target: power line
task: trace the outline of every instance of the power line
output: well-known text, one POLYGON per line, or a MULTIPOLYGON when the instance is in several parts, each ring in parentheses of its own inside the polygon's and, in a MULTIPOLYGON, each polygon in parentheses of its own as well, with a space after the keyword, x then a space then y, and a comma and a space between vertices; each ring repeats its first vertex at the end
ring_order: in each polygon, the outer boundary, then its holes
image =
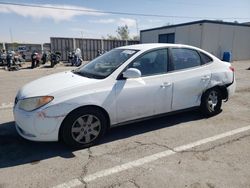
POLYGON ((151 14, 135 13, 124 12, 110 11, 92 10, 87 9, 75 8, 58 7, 46 5, 30 4, 14 3, 4 2, 0 2, 0 5, 9 5, 16 6, 29 7, 47 9, 61 10, 68 11, 76 11, 81 12, 98 13, 105 14, 122 15, 133 16, 152 17, 171 18, 176 18, 183 19, 181 18, 198 19, 225 19, 223 20, 232 19, 250 19, 250 18, 231 17, 218 18, 212 17, 205 17, 187 16, 168 15, 155 14, 151 14))

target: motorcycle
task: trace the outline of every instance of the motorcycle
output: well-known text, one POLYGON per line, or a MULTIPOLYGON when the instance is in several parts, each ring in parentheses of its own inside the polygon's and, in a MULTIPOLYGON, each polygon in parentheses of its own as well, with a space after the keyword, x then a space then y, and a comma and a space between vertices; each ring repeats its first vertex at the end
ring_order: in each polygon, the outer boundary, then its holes
POLYGON ((79 67, 82 63, 83 60, 82 59, 81 51, 78 47, 75 51, 73 58, 72 66, 76 66, 79 67))
POLYGON ((68 63, 72 64, 70 65, 73 66, 74 65, 73 61, 74 57, 74 52, 69 52, 68 59, 68 63))
POLYGON ((15 57, 15 52, 11 51, 10 50, 7 54, 6 60, 7 62, 7 70, 11 71, 12 70, 18 70, 20 69, 18 64, 16 63, 17 59, 15 57))
POLYGON ((33 52, 31 56, 31 60, 32 62, 31 67, 32 69, 36 67, 39 67, 40 63, 40 57, 38 53, 37 52, 33 52))
POLYGON ((45 51, 45 53, 43 53, 41 60, 42 60, 42 64, 45 64, 48 60, 48 55, 45 51))
POLYGON ((51 53, 50 58, 51 58, 50 62, 51 60, 51 67, 53 67, 60 62, 61 54, 60 52, 54 52, 56 53, 51 53))
POLYGON ((4 52, 3 51, 0 55, 0 65, 5 65, 7 61, 7 54, 4 52))
POLYGON ((79 56, 75 55, 74 57, 72 66, 74 66, 78 67, 82 64, 82 60, 79 56))

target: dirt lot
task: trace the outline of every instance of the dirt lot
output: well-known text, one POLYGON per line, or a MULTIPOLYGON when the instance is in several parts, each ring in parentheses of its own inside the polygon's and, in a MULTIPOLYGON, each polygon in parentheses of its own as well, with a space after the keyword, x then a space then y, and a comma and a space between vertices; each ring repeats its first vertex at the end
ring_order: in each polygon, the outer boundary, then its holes
POLYGON ((0 71, 0 188, 7 187, 127 187, 185 187, 196 188, 205 187, 209 188, 222 187, 250 187, 250 69, 250 61, 241 61, 232 63, 236 70, 237 88, 236 94, 228 102, 223 104, 223 111, 217 116, 206 119, 197 111, 187 112, 111 129, 99 145, 87 149, 77 150, 72 150, 59 143, 44 143, 30 142, 20 138, 15 131, 12 112, 13 101, 17 91, 23 84, 45 75, 72 69, 71 67, 59 66, 53 69, 49 68, 26 69, 16 72, 0 71))

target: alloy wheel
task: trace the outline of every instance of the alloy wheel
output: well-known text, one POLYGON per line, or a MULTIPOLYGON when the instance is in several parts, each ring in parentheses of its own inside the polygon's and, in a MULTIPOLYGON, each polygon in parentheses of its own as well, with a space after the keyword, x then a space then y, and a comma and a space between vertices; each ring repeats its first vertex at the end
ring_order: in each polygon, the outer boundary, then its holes
POLYGON ((215 107, 217 106, 218 102, 218 93, 214 90, 212 90, 209 94, 208 99, 207 103, 208 101, 208 107, 210 111, 215 111, 215 107))
POLYGON ((91 142, 97 138, 100 133, 101 129, 101 122, 96 116, 89 114, 88 114, 78 118, 73 124, 71 131, 72 138, 77 142, 82 144, 86 144, 91 142))

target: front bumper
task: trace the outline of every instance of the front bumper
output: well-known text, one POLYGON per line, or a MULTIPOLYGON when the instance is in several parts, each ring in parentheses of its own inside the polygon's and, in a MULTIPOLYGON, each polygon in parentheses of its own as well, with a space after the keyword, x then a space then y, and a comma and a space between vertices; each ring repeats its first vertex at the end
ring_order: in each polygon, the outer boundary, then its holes
POLYGON ((35 141, 58 141, 58 137, 59 129, 61 123, 64 117, 60 118, 56 118, 48 117, 44 116, 45 111, 39 110, 34 111, 30 112, 27 112, 19 109, 15 106, 13 110, 13 111, 15 122, 16 129, 19 135, 28 140, 35 141))

